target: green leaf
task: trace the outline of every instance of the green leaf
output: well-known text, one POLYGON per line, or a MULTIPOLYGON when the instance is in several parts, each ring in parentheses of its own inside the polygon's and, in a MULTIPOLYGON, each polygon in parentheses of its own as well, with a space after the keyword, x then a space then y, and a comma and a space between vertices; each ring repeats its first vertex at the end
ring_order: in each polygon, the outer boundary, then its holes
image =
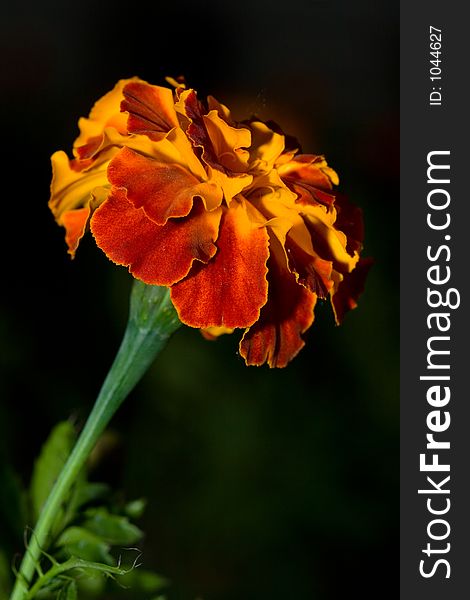
POLYGON ((82 490, 87 484, 87 474, 85 466, 79 473, 69 493, 66 497, 63 509, 55 520, 53 530, 53 534, 58 534, 62 531, 74 520, 78 513, 80 506, 80 501, 82 490))
POLYGON ((161 590, 169 585, 169 580, 158 574, 141 568, 135 568, 130 570, 126 574, 119 576, 118 580, 119 584, 130 588, 135 592, 153 593, 161 590))
POLYGON ((101 573, 91 569, 81 569, 78 584, 81 599, 82 597, 88 598, 102 598, 107 580, 101 573))
POLYGON ((37 520, 44 504, 56 480, 70 453, 75 441, 75 433, 73 425, 67 421, 58 424, 52 431, 49 437, 43 446, 40 454, 35 463, 31 483, 31 497, 34 521, 37 520))
POLYGON ((57 600, 77 600, 77 587, 75 581, 70 581, 60 590, 57 596, 57 600))
POLYGON ((93 483, 87 482, 77 490, 77 497, 75 501, 75 505, 77 509, 85 505, 95 501, 101 499, 108 494, 110 489, 108 485, 103 483, 93 483))
POLYGON ((115 562, 109 551, 109 544, 93 533, 81 527, 70 527, 61 534, 57 542, 57 546, 63 549, 68 558, 72 556, 83 559, 88 561, 99 562, 111 565, 115 562))
POLYGON ((128 517, 132 519, 137 519, 141 517, 145 509, 147 501, 142 498, 130 502, 126 505, 124 510, 128 517))
POLYGON ((111 514, 104 508, 100 507, 95 509, 90 509, 86 511, 86 519, 82 526, 95 534, 110 544, 115 545, 130 545, 135 543, 142 538, 143 532, 134 525, 130 523, 127 517, 111 514))
POLYGON ((80 473, 71 491, 70 499, 66 506, 65 514, 64 514, 59 527, 57 529, 57 534, 61 531, 74 520, 83 506, 101 498, 109 491, 109 487, 105 484, 101 483, 90 483, 86 481, 86 471, 84 467, 80 473))

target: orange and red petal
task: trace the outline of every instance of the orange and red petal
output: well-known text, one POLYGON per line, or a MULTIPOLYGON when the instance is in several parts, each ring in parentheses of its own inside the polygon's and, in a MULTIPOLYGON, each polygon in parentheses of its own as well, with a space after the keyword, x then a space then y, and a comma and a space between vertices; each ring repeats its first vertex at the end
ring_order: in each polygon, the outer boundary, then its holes
POLYGON ((279 158, 283 152, 285 147, 285 136, 275 132, 264 123, 260 121, 251 120, 248 125, 252 134, 252 143, 250 149, 250 168, 259 173, 268 173, 273 168, 274 164, 279 158))
MULTIPOLYGON (((101 135, 91 137, 87 139, 86 143, 75 148, 74 153, 80 162, 84 161, 93 157, 102 146, 103 138, 103 134, 99 134, 101 135)), ((77 160, 78 166, 80 164, 77 160)))
POLYGON ((335 223, 336 229, 340 230, 347 236, 348 240, 346 249, 352 256, 355 251, 360 251, 362 247, 362 243, 364 239, 364 228, 362 210, 350 202, 346 196, 342 194, 337 194, 335 202, 335 206, 337 210, 337 217, 335 223))
POLYGON ((287 177, 304 182, 307 184, 323 190, 332 190, 332 184, 338 185, 339 181, 337 174, 327 163, 324 157, 320 155, 316 155, 298 154, 289 162, 280 167, 280 173, 282 178, 287 177))
POLYGON ((279 166, 279 172, 282 179, 290 189, 298 195, 297 203, 307 205, 321 204, 328 207, 332 206, 336 197, 332 191, 332 184, 338 184, 338 179, 336 173, 327 164, 323 156, 312 155, 298 155, 285 164, 279 166))
POLYGON ((357 303, 360 296, 364 290, 366 277, 373 263, 373 259, 369 257, 367 258, 361 258, 352 272, 344 275, 342 281, 339 282, 337 289, 332 297, 332 302, 336 323, 341 324, 347 312, 357 307, 357 303))
POLYGON ((184 129, 193 146, 201 149, 202 158, 207 165, 217 166, 218 162, 216 154, 204 122, 205 108, 198 99, 195 91, 190 88, 181 93, 179 100, 175 103, 175 108, 186 122, 184 129))
POLYGON ((326 192, 315 187, 300 181, 287 178, 283 178, 283 180, 290 190, 294 192, 297 196, 296 203, 302 205, 312 205, 314 206, 320 204, 329 207, 333 206, 335 199, 334 194, 326 192))
POLYGON ((221 224, 217 243, 218 251, 214 258, 206 265, 195 265, 189 275, 171 288, 171 297, 181 321, 190 326, 204 329, 210 327, 243 328, 250 326, 259 318, 261 307, 266 303, 267 297, 266 263, 269 255, 269 246, 268 235, 265 228, 254 225, 250 218, 243 202, 233 201, 229 209, 225 210, 221 224))
POLYGON ((230 125, 222 118, 221 118, 216 110, 211 110, 208 114, 203 116, 203 122, 217 157, 217 161, 227 169, 234 172, 246 172, 248 169, 249 152, 245 149, 250 147, 251 143, 251 133, 249 129, 241 127, 234 127, 230 125))
MULTIPOLYGON (((184 117, 187 121, 187 126, 191 123, 197 123, 198 128, 201 125, 202 129, 199 133, 204 135, 206 139, 207 133, 204 128, 202 118, 205 111, 204 107, 197 97, 197 92, 193 89, 186 89, 180 94, 178 99, 175 103, 175 109, 179 115, 184 117)), ((193 140, 194 144, 199 146, 196 139, 193 140)))
POLYGON ((352 255, 347 252, 347 238, 345 234, 336 228, 336 224, 332 222, 335 216, 335 211, 326 213, 319 207, 310 207, 310 210, 302 215, 306 226, 310 234, 312 246, 316 254, 325 260, 332 261, 334 269, 342 273, 347 273, 351 272, 357 263, 359 256, 357 252, 352 255))
POLYGON ((109 185, 106 169, 108 157, 112 157, 110 152, 103 157, 103 162, 94 164, 87 161, 70 161, 64 151, 57 151, 51 157, 53 176, 51 184, 51 194, 49 202, 49 207, 59 223, 61 217, 65 212, 86 207, 93 198, 94 193, 99 189, 103 189, 109 185))
POLYGON ((146 135, 152 139, 157 141, 163 138, 174 127, 179 125, 174 105, 172 89, 153 85, 140 81, 134 81, 129 83, 124 87, 123 92, 124 99, 121 104, 121 111, 128 112, 127 127, 129 133, 146 135))
POLYGON ((260 319, 246 331, 241 341, 239 350, 247 365, 259 366, 266 363, 271 367, 284 367, 295 357, 305 344, 302 335, 313 323, 314 315, 313 310, 318 296, 296 282, 295 277, 287 268, 282 250, 278 241, 272 236, 271 241, 271 256, 268 263, 269 298, 268 302, 261 312, 260 319))
POLYGON ((229 108, 225 105, 221 103, 213 96, 209 95, 207 98, 207 103, 209 110, 216 110, 220 118, 230 125, 234 126, 235 124, 231 116, 229 108))
POLYGON ((120 104, 123 98, 123 90, 126 85, 134 81, 138 81, 138 78, 134 77, 135 78, 120 80, 113 89, 98 100, 93 107, 88 118, 79 118, 79 124, 80 134, 74 144, 74 153, 82 146, 89 143, 91 138, 100 137, 106 127, 111 127, 123 135, 127 133, 126 122, 128 117, 120 112, 120 104))
POLYGON ((216 247, 214 243, 217 238, 222 209, 206 212, 201 202, 196 203, 190 214, 186 218, 171 220, 161 227, 148 218, 142 208, 138 209, 127 199, 123 190, 114 189, 109 197, 95 212, 91 221, 91 229, 97 244, 114 263, 127 266, 134 276, 148 284, 169 286, 180 280, 188 274, 195 260, 206 262, 216 253, 216 247))
POLYGON ((333 285, 331 277, 332 269, 332 262, 321 258, 317 255, 306 250, 295 236, 290 233, 286 235, 285 247, 287 252, 289 267, 290 270, 298 275, 298 282, 321 298, 326 298, 333 285))
POLYGON ((221 197, 220 188, 210 183, 200 181, 191 173, 183 167, 177 164, 167 164, 137 153, 127 148, 123 148, 111 162, 108 168, 108 177, 112 184, 127 191, 127 197, 136 208, 143 208, 147 216, 158 225, 164 225, 169 218, 187 216, 192 209, 194 197, 200 197, 212 205, 220 203, 221 197))
POLYGON ((85 232, 91 211, 90 205, 79 209, 66 211, 61 216, 60 220, 66 231, 65 240, 68 247, 68 253, 73 257, 74 257, 79 244, 85 232))
POLYGON ((217 340, 221 335, 232 334, 234 330, 233 328, 221 327, 208 327, 210 328, 201 329, 200 332, 205 339, 211 341, 217 340))

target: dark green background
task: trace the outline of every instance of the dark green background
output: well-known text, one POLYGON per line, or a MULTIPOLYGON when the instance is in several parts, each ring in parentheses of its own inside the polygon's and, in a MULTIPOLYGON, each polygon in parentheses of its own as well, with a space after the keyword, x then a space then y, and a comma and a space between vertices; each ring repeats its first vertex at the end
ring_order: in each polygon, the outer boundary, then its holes
MULTIPOLYGON (((136 75, 160 85, 165 75, 185 74, 190 85, 229 104, 239 119, 254 113, 274 119, 302 141, 304 152, 324 153, 341 178, 341 190, 364 209, 366 228, 365 254, 376 259, 360 307, 337 329, 328 306, 320 306, 305 349, 285 371, 245 367, 237 352, 238 335, 208 343, 195 330, 181 329, 112 423, 115 443, 97 475, 124 490, 129 498, 147 496, 149 505, 141 525, 148 535, 143 545, 145 566, 158 570, 173 581, 168 598, 186 600, 336 599, 351 596, 397 598, 398 577, 398 3, 363 0, 352 2, 304 0, 282 4, 264 2, 220 3, 215 2, 93 3, 28 2, 4 10, 1 27, 2 133, 2 251, 0 456, 28 480, 33 460, 53 424, 72 415, 83 423, 115 352, 126 321, 130 278, 124 269, 112 266, 88 238, 72 263, 66 255, 62 233, 47 210, 51 152, 70 148, 77 132, 76 120, 120 78, 136 75)), ((10 553, 22 551, 22 539, 0 515, 0 540, 10 553)))

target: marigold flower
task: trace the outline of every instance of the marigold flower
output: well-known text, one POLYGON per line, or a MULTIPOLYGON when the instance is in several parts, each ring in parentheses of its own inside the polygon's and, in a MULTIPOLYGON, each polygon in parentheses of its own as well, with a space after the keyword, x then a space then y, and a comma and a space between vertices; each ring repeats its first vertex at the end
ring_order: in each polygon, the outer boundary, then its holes
POLYGON ((136 77, 121 81, 93 107, 88 119, 79 119, 80 134, 74 144, 72 161, 61 151, 54 153, 50 207, 58 223, 65 228, 68 251, 73 257, 84 234, 89 227, 98 245, 113 262, 127 267, 134 277, 148 284, 171 287, 171 298, 182 323, 200 329, 209 340, 238 328, 244 329, 239 351, 249 365, 285 366, 305 344, 302 336, 313 322, 316 299, 330 299, 338 325, 348 310, 356 306, 371 261, 361 258, 363 231, 361 211, 334 190, 339 178, 323 156, 301 154, 276 124, 254 118, 235 123, 228 108, 210 96, 206 104, 199 100, 195 91, 172 79, 175 89, 151 85, 136 77))

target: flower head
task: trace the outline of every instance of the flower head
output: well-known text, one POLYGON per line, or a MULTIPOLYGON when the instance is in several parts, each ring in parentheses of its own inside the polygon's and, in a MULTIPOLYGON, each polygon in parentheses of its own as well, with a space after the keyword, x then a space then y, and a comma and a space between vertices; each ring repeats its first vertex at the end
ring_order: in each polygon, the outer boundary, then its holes
POLYGON ((346 311, 356 306, 370 262, 360 258, 363 237, 361 212, 333 189, 339 179, 323 156, 301 154, 276 124, 253 118, 240 123, 233 120, 228 108, 211 97, 204 104, 193 89, 174 81, 175 90, 149 84, 137 78, 119 81, 115 88, 96 103, 87 119, 79 120, 80 135, 75 142, 71 161, 63 151, 54 152, 50 207, 58 223, 65 228, 69 253, 73 256, 86 230, 90 228, 97 244, 114 263, 127 266, 134 277, 148 284, 171 287, 171 298, 182 323, 201 329, 207 339, 241 328, 244 332, 239 349, 247 364, 284 367, 304 345, 302 336, 312 323, 317 299, 330 299, 338 325, 346 311))

